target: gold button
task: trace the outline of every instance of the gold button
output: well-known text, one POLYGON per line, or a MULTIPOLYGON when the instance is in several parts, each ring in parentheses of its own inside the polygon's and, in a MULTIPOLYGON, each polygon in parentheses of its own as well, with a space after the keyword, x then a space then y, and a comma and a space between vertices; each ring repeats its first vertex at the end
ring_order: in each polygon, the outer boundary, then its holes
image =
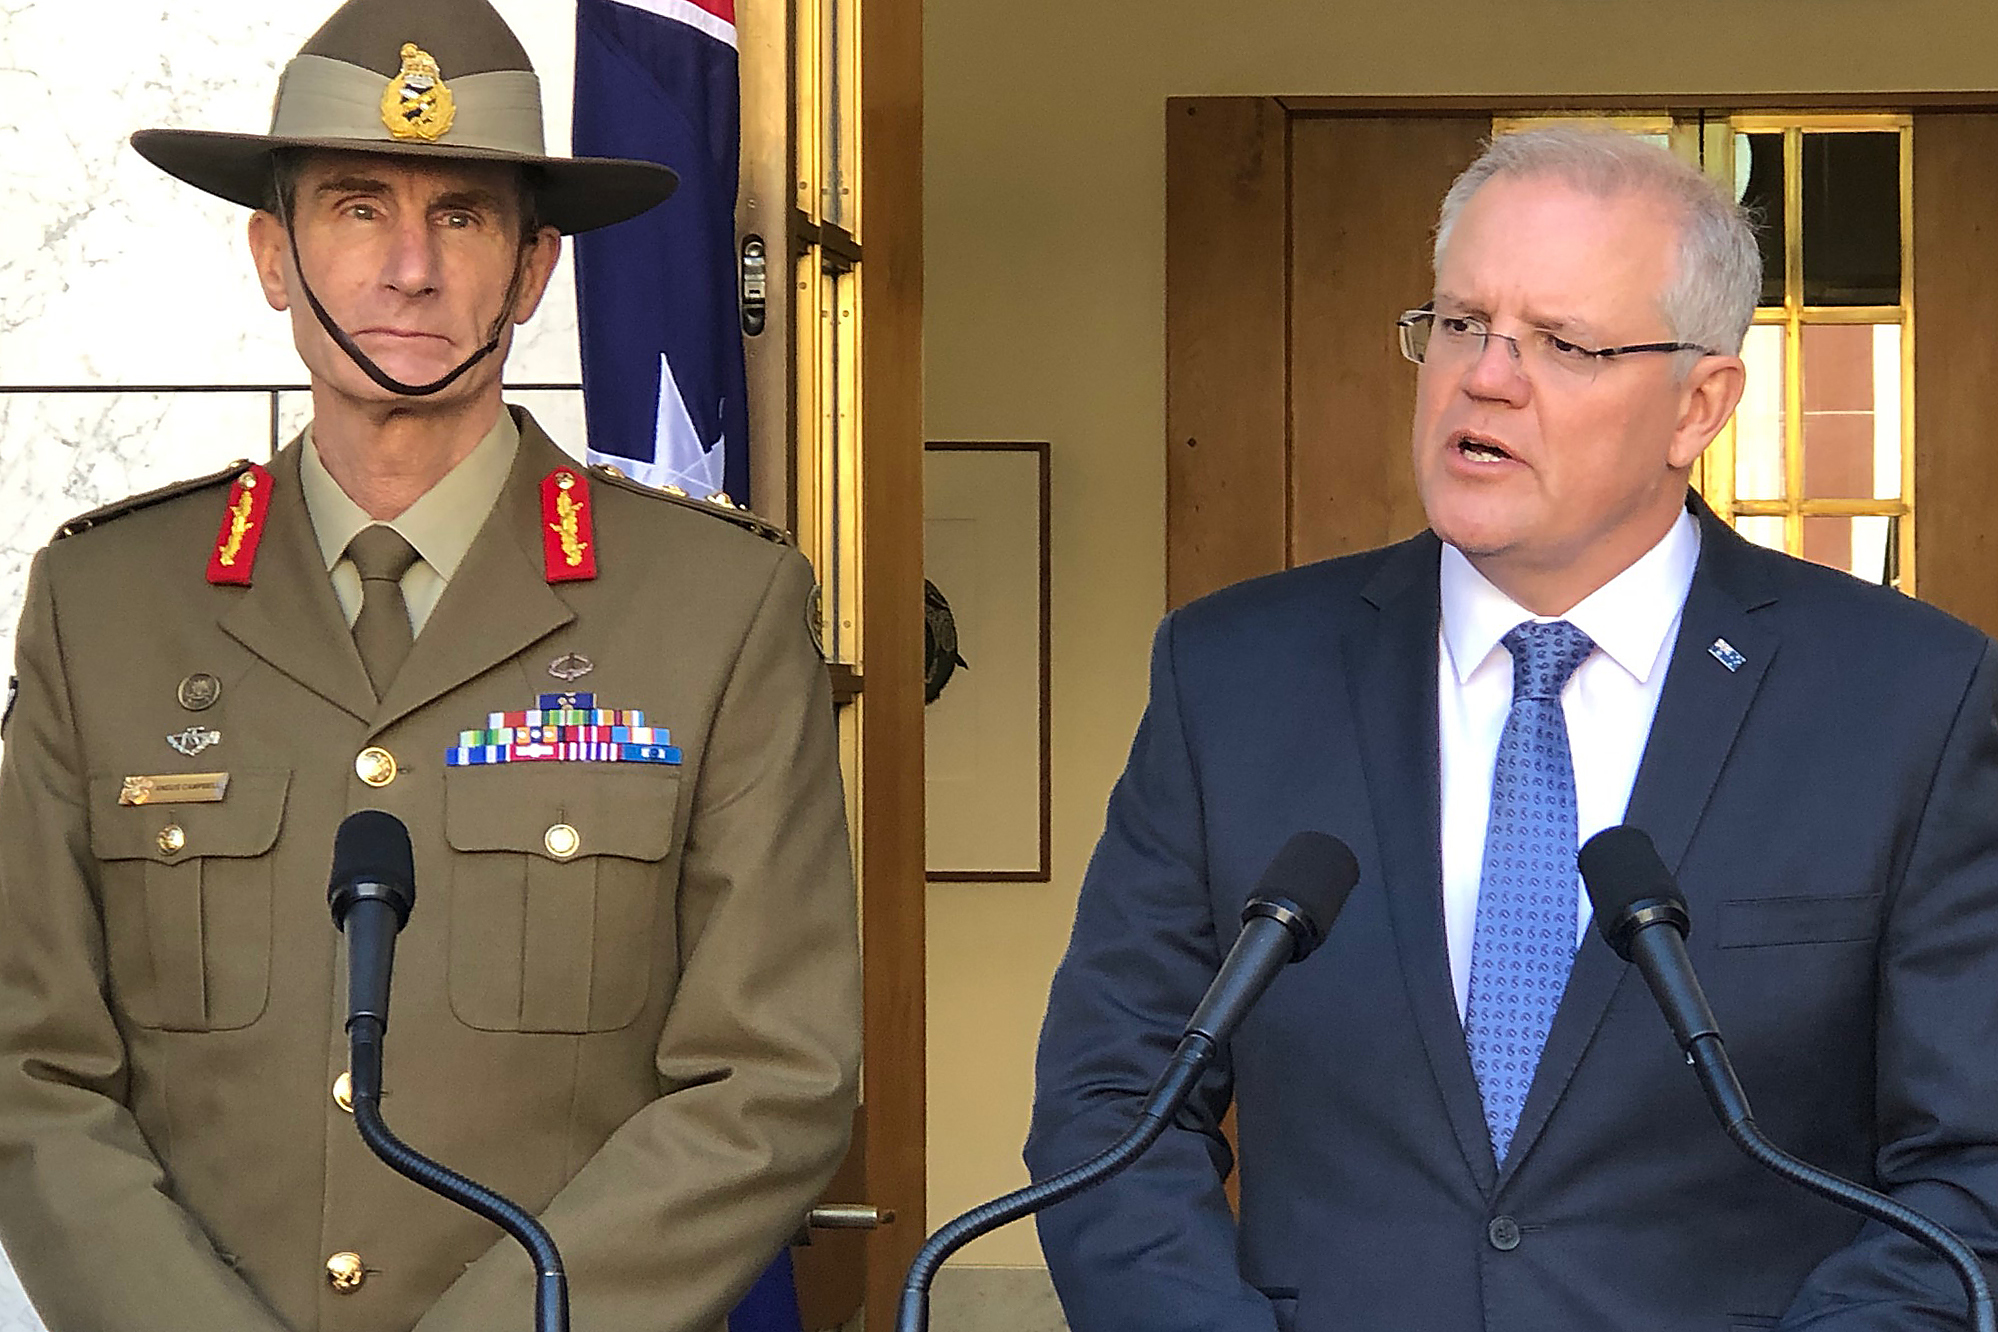
POLYGON ((567 859, 575 855, 580 845, 580 835, 574 827, 565 823, 557 823, 547 830, 544 837, 544 846, 549 854, 558 859, 567 859))
POLYGON ((332 1098, 341 1109, 351 1114, 353 1110, 352 1089, 352 1080, 350 1072, 344 1071, 335 1080, 332 1087, 332 1098))
POLYGON ((359 1254, 343 1251, 331 1255, 326 1262, 326 1271, 329 1282, 335 1291, 341 1293, 350 1293, 360 1288, 367 1275, 359 1254))
POLYGON ((398 764, 394 756, 384 748, 370 746, 358 755, 355 764, 356 773, 367 786, 378 788, 385 787, 393 782, 398 774, 398 764))
POLYGON ((162 852, 169 855, 178 854, 184 847, 187 840, 184 831, 178 824, 169 824, 158 833, 157 844, 162 852))

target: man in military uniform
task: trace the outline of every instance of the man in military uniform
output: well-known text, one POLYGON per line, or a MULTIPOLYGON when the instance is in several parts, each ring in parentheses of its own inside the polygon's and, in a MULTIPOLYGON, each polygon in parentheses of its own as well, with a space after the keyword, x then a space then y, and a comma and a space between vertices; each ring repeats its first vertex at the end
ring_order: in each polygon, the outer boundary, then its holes
POLYGON ((312 427, 266 466, 241 466, 73 520, 34 563, 18 640, 18 684, 0 769, 0 1238, 52 1330, 498 1332, 530 1325, 532 1266, 495 1228, 398 1177, 364 1150, 347 1110, 344 964, 324 893, 335 827, 355 809, 387 809, 410 827, 420 896, 399 942, 383 1110, 403 1138, 537 1212, 564 1252, 578 1327, 595 1332, 708 1332, 797 1225, 842 1155, 854 1102, 859 1024, 854 905, 827 682, 805 625, 811 573, 779 533, 729 507, 677 499, 573 462, 499 392, 511 330, 536 308, 564 234, 634 216, 670 193, 673 174, 652 164, 544 157, 537 85, 525 53, 485 0, 350 0, 286 68, 269 136, 150 131, 134 138, 142 154, 183 180, 253 208, 251 246, 269 303, 289 314, 315 397, 312 427))

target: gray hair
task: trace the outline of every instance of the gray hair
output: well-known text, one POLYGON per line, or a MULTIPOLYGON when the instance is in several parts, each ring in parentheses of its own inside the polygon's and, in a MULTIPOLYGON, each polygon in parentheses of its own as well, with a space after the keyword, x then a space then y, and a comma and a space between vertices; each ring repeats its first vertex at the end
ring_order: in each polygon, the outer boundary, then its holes
POLYGON ((1676 272, 1660 296, 1660 308, 1674 338, 1723 353, 1738 353, 1760 297, 1762 260, 1749 216, 1712 179, 1653 143, 1605 126, 1557 126, 1494 136, 1477 160, 1458 176, 1443 200, 1435 237, 1433 264, 1438 271, 1457 219, 1477 189, 1496 177, 1554 177, 1604 199, 1631 192, 1643 193, 1675 208, 1679 212, 1680 240, 1676 272))

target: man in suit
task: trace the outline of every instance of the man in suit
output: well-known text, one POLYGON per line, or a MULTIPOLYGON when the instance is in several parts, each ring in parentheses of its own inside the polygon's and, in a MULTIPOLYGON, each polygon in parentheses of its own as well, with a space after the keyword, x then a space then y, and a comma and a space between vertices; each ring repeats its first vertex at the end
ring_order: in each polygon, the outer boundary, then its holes
POLYGON ((1712 1332, 1763 1327, 1875 1332, 1965 1327, 1962 1291, 1941 1260, 1760 1170, 1723 1136, 1642 980, 1594 935, 1574 864, 1579 840, 1625 820, 1650 832, 1691 904, 1691 952, 1763 1128, 1793 1152, 1930 1212, 1990 1256, 1998 1230, 1998 669, 1986 637, 1909 598, 1746 544, 1687 491, 1690 467, 1736 406, 1760 266, 1748 224, 1701 176, 1634 138, 1571 128, 1499 138, 1449 192, 1436 240, 1434 301, 1403 317, 1404 350, 1419 364, 1413 459, 1431 530, 1403 544, 1239 584, 1168 615, 1155 640, 1150 700, 1087 875, 1042 1035, 1029 1163, 1038 1177, 1082 1159, 1122 1133, 1228 946, 1260 872, 1292 832, 1320 828, 1350 842, 1364 873, 1321 948, 1277 977, 1181 1118, 1127 1174, 1042 1216, 1042 1244, 1076 1332, 1467 1332, 1712 1332), (1220 1123, 1232 1100, 1239 1130, 1239 1220, 1222 1192, 1232 1155, 1220 1123))
POLYGON ((672 173, 652 164, 545 157, 536 82, 525 53, 486 0, 349 0, 286 69, 269 136, 150 131, 136 146, 179 178, 252 207, 251 246, 269 304, 288 315, 314 391, 311 429, 275 458, 125 502, 68 524, 31 572, 0 780, 0 1237, 51 1332, 267 1332, 346 1329, 487 1332, 531 1326, 531 1263, 491 1226, 396 1175, 366 1152, 350 1118, 344 965, 324 894, 335 828, 355 809, 387 809, 410 828, 420 897, 399 942, 383 1110, 402 1137, 537 1212, 565 1255, 577 1327, 708 1332, 797 1227, 842 1155, 854 1108, 859 1022, 854 902, 828 684, 806 620, 812 575, 780 533, 728 505, 680 499, 574 463, 499 392, 512 327, 530 317, 553 271, 562 234, 636 215, 671 192, 672 173))

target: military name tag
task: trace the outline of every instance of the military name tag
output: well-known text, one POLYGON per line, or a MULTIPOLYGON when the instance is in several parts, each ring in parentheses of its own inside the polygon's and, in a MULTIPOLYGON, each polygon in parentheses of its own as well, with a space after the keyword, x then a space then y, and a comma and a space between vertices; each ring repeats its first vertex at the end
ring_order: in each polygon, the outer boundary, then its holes
POLYGON ((158 803, 186 804, 219 802, 223 800, 229 783, 229 773, 214 773, 149 775, 125 776, 119 795, 120 806, 137 806, 158 803))

